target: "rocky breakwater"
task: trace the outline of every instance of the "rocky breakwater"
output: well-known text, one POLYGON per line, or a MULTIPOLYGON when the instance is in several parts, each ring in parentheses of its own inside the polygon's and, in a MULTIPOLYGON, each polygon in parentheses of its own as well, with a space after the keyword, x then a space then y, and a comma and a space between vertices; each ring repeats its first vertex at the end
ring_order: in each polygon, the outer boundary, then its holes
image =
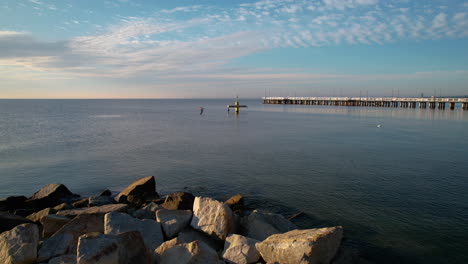
POLYGON ((224 202, 207 197, 196 197, 190 193, 182 192, 172 193, 161 199, 157 193, 155 180, 153 176, 140 179, 132 183, 115 197, 107 190, 96 196, 84 198, 72 193, 63 184, 51 184, 47 185, 28 198, 23 196, 13 196, 0 200, 0 263, 8 264, 12 263, 25 264, 29 263, 70 264, 113 263, 120 264, 133 263, 148 264, 159 263, 164 264, 189 263, 193 264, 230 263, 246 264, 251 263, 318 263, 323 264, 356 263, 356 257, 345 254, 341 242, 344 234, 341 226, 334 227, 300 230, 292 223, 281 215, 256 210, 248 211, 244 209, 242 195, 236 195, 224 202))

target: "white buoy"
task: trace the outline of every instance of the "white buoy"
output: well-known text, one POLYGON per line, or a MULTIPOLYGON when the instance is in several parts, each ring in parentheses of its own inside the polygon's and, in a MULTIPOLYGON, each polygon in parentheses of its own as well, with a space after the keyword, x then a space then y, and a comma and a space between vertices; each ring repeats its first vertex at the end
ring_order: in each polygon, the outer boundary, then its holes
POLYGON ((379 124, 378 123, 377 128, 379 128, 383 125, 379 124))

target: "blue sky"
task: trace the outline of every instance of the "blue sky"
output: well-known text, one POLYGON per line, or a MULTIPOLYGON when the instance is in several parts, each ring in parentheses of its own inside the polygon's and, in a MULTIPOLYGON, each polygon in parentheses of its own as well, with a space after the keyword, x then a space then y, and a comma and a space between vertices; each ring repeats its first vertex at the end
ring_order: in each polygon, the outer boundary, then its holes
POLYGON ((468 0, 439 0, 427 1, 405 0, 327 0, 197 1, 110 0, 1 0, 0 5, 0 98, 209 98, 232 97, 238 94, 242 97, 279 96, 299 96, 357 95, 367 93, 371 96, 383 96, 395 94, 409 96, 442 94, 448 96, 468 94, 468 0))

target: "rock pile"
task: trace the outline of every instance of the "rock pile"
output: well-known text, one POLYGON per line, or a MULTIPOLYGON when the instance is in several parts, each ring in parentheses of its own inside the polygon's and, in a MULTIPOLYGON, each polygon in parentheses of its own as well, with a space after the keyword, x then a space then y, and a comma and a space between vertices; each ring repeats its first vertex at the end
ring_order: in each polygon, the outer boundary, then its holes
POLYGON ((322 264, 354 263, 357 258, 345 258, 340 256, 343 233, 342 227, 333 227, 303 230, 298 230, 296 226, 281 215, 258 211, 245 211, 242 195, 238 194, 223 202, 207 197, 194 197, 191 193, 182 192, 172 193, 161 199, 156 191, 156 183, 154 177, 150 176, 135 181, 113 198, 109 190, 103 191, 101 195, 84 198, 70 192, 68 188, 61 184, 48 184, 28 198, 23 196, 13 196, 0 200, 0 263, 9 264, 48 263, 77 264, 106 263, 129 264, 137 263, 144 264, 185 264, 237 263, 241 264, 258 263, 318 263, 322 264))

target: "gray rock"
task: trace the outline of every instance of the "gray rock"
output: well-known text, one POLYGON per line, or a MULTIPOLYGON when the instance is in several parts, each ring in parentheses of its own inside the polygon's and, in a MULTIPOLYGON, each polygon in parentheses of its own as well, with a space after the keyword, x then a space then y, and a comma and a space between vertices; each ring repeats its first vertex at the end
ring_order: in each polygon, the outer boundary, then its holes
POLYGON ((87 214, 83 214, 77 216, 65 225, 51 236, 54 237, 60 236, 65 233, 69 233, 73 235, 73 240, 69 244, 67 253, 72 253, 76 252, 77 242, 78 244, 78 238, 82 235, 88 233, 95 232, 104 233, 104 215, 100 214, 93 214, 95 215, 87 214))
POLYGON ((153 176, 149 176, 149 177, 140 178, 132 183, 116 196, 115 200, 120 203, 124 203, 127 202, 127 197, 130 195, 142 197, 142 198, 149 195, 154 195, 156 192, 156 185, 155 180, 153 176))
POLYGON ((42 237, 46 238, 51 236, 67 223, 71 221, 68 217, 56 215, 45 215, 47 216, 43 216, 40 220, 40 222, 43 228, 41 229, 43 230, 42 237))
POLYGON ((202 242, 211 247, 213 250, 218 251, 222 250, 224 245, 224 242, 218 239, 216 239, 202 232, 189 228, 178 233, 178 243, 189 243, 197 240, 202 242))
POLYGON ((272 213, 268 213, 256 210, 254 210, 251 214, 243 218, 243 224, 244 232, 246 236, 261 241, 274 234, 278 234, 287 232, 298 228, 295 225, 281 215, 272 213))
POLYGON ((41 218, 47 215, 55 214, 56 212, 56 210, 52 208, 46 208, 41 210, 26 217, 27 218, 34 222, 40 222, 41 218))
POLYGON ((222 263, 219 258, 217 252, 210 248, 210 247, 199 241, 195 241, 190 243, 177 244, 174 246, 169 248, 162 253, 159 258, 161 264, 172 264, 176 263, 181 264, 217 264, 222 263))
POLYGON ((35 262, 37 257, 37 251, 39 236, 39 232, 38 227, 34 224, 21 224, 8 231, 6 231, 0 234, 0 263, 5 264, 11 264, 24 263, 26 264, 35 262))
POLYGON ((73 235, 70 233, 63 233, 51 238, 49 238, 44 240, 40 249, 38 253, 38 262, 46 261, 54 257, 66 254, 69 246, 73 239, 73 235))
POLYGON ((301 230, 295 230, 282 234, 273 235, 261 242, 256 244, 256 248, 260 253, 262 257, 267 263, 302 264, 310 263, 325 264, 329 264, 336 254, 340 245, 343 234, 342 227, 333 227, 327 228, 301 230))
POLYGON ((62 203, 62 204, 55 206, 53 209, 57 211, 72 209, 73 209, 73 206, 67 203, 62 203))
POLYGON ((88 207, 89 205, 89 198, 83 198, 81 199, 76 201, 72 203, 73 207, 79 208, 88 207))
POLYGON ((224 240, 228 235, 234 231, 234 226, 235 226, 233 213, 229 206, 223 203, 207 197, 196 197, 194 201, 193 210, 193 216, 191 222, 191 226, 195 229, 202 231, 210 235, 215 236, 222 240, 224 240))
POLYGON ((63 255, 61 256, 60 256, 53 258, 49 260, 48 264, 76 264, 77 260, 76 259, 76 255, 63 255))
POLYGON ((160 257, 164 252, 170 248, 174 247, 175 245, 180 243, 177 237, 163 243, 157 248, 154 250, 155 260, 156 258, 156 263, 159 263, 160 261, 160 257))
POLYGON ((260 241, 235 234, 227 236, 225 243, 223 254, 223 258, 226 262, 230 263, 241 264, 246 264, 255 263, 260 259, 260 254, 254 245, 260 241))
POLYGON ((163 208, 171 210, 193 210, 193 205, 195 197, 192 194, 184 192, 174 192, 176 193, 171 193, 167 195, 165 200, 163 204, 162 205, 163 208))
POLYGON ((26 201, 26 204, 34 208, 41 209, 49 207, 53 207, 63 202, 62 199, 66 198, 73 195, 65 185, 61 184, 47 184, 42 188, 32 195, 29 200, 26 201))
POLYGON ((98 195, 101 196, 112 196, 112 192, 109 190, 107 189, 103 191, 98 195))
POLYGON ((188 210, 171 210, 163 209, 156 212, 156 220, 160 223, 165 234, 167 238, 172 238, 176 236, 182 230, 189 225, 192 215, 192 211, 188 210))
POLYGON ((108 196, 92 196, 88 198, 89 200, 89 205, 90 207, 95 206, 99 206, 111 204, 115 204, 115 200, 112 197, 108 196))
POLYGON ((150 202, 150 203, 144 206, 140 209, 136 210, 132 213, 133 216, 140 219, 150 219, 154 220, 156 219, 155 214, 156 211, 162 208, 161 205, 157 204, 153 202, 150 202))
POLYGON ((104 234, 110 234, 117 235, 126 232, 132 231, 136 231, 140 232, 147 248, 148 252, 152 252, 163 243, 164 240, 160 224, 156 221, 144 219, 142 220, 134 218, 127 214, 115 212, 105 214, 104 225, 104 234))
POLYGON ((21 224, 28 223, 33 223, 32 221, 28 219, 18 215, 13 214, 6 212, 0 212, 0 233, 4 232, 5 231, 10 230, 15 227, 21 224))
POLYGON ((128 205, 124 204, 110 204, 108 205, 98 206, 86 208, 82 208, 66 210, 61 211, 57 212, 57 215, 72 217, 83 214, 105 214, 111 212, 126 212, 128 205))
POLYGON ((142 264, 150 264, 151 260, 150 256, 144 245, 142 238, 139 232, 128 232, 118 235, 105 235, 97 233, 92 233, 84 235, 80 237, 77 252, 77 264, 131 264, 135 263, 142 264))

